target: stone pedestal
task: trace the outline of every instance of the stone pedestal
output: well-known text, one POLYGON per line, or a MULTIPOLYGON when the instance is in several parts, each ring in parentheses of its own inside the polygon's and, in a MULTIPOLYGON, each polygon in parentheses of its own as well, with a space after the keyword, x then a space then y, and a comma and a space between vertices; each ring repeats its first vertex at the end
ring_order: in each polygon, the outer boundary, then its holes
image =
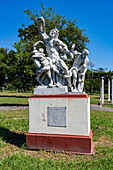
POLYGON ((68 91, 67 86, 62 86, 59 88, 55 87, 49 88, 46 87, 48 86, 37 86, 39 87, 35 87, 34 90, 34 94, 37 95, 43 95, 56 94, 63 94, 68 93, 68 91))
POLYGON ((51 150, 66 151, 83 154, 92 152, 92 132, 90 129, 90 99, 87 94, 55 94, 53 95, 33 95, 29 100, 29 132, 26 136, 26 140, 27 146, 31 149, 42 149, 51 150))

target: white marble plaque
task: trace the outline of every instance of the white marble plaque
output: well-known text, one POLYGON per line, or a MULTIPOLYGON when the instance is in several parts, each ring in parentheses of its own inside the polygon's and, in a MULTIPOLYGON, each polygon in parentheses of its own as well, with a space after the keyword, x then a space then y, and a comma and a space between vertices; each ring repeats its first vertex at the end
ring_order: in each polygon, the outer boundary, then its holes
POLYGON ((48 107, 47 110, 47 117, 48 123, 47 121, 48 126, 57 127, 66 127, 66 107, 48 107))

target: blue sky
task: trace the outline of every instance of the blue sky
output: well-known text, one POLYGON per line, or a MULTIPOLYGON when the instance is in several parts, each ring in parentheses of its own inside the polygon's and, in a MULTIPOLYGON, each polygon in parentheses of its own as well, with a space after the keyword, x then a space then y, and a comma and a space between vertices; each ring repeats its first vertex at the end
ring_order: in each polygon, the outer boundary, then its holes
POLYGON ((0 22, 1 20, 0 29, 0 47, 5 47, 3 48, 13 49, 12 44, 19 41, 18 34, 18 29, 22 27, 20 26, 23 24, 29 25, 31 22, 26 17, 26 13, 25 15, 24 10, 31 9, 31 10, 36 9, 39 11, 41 8, 41 1, 45 7, 46 8, 52 6, 56 13, 61 15, 65 15, 67 19, 78 19, 78 25, 81 29, 84 28, 86 29, 86 33, 90 41, 90 42, 87 46, 90 52, 89 57, 90 61, 95 65, 94 68, 102 68, 100 67, 106 68, 113 71, 113 0, 79 0, 81 1, 75 0, 23 0, 0 0, 0 22))

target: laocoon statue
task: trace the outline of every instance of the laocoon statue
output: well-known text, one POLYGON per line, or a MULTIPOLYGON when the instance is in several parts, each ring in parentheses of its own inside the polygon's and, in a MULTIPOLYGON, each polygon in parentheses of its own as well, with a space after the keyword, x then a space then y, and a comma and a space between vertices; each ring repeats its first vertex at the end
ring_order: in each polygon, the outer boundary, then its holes
POLYGON ((38 30, 43 40, 44 41, 39 41, 34 44, 33 50, 33 54, 32 58, 34 58, 34 63, 36 67, 37 80, 40 86, 48 86, 48 88, 57 87, 68 86, 68 91, 73 92, 83 92, 84 83, 85 77, 85 73, 86 73, 89 60, 87 56, 90 52, 86 49, 84 49, 81 54, 75 50, 75 44, 72 45, 71 51, 70 52, 67 46, 67 45, 60 40, 58 39, 59 33, 58 29, 52 29, 48 36, 46 33, 45 25, 45 21, 43 17, 39 17, 38 20, 38 30), (36 49, 37 44, 39 43, 46 44, 46 47, 47 57, 45 57, 44 50, 43 48, 36 49), (74 58, 74 61, 71 69, 70 70, 64 61, 65 60, 70 61, 74 58))

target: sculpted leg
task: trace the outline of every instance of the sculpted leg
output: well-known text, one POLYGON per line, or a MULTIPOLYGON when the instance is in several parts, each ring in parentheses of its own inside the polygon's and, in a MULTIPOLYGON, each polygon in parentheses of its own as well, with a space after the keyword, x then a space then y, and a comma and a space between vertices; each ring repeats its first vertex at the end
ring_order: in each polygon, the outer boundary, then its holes
POLYGON ((72 91, 77 92, 78 91, 76 85, 77 87, 77 71, 75 70, 71 71, 73 72, 73 82, 74 90, 72 91))
POLYGON ((41 65, 39 61, 36 59, 34 59, 34 64, 37 69, 41 69, 41 65))
POLYGON ((59 59, 56 64, 56 66, 57 64, 59 68, 60 67, 64 72, 64 73, 68 75, 69 73, 68 68, 64 61, 60 59, 59 59))
POLYGON ((43 73, 39 73, 36 78, 36 80, 40 83, 38 84, 43 85, 42 82, 43 81, 41 77, 41 81, 40 78, 42 74, 43 73))
POLYGON ((52 71, 48 70, 47 74, 50 80, 49 86, 51 87, 53 84, 52 75, 51 77, 51 72, 52 71))
POLYGON ((68 79, 67 77, 67 81, 69 86, 71 90, 72 93, 73 89, 71 81, 71 77, 69 77, 68 79))
POLYGON ((79 75, 78 84, 78 91, 81 92, 83 91, 84 84, 85 76, 83 76, 79 75))

